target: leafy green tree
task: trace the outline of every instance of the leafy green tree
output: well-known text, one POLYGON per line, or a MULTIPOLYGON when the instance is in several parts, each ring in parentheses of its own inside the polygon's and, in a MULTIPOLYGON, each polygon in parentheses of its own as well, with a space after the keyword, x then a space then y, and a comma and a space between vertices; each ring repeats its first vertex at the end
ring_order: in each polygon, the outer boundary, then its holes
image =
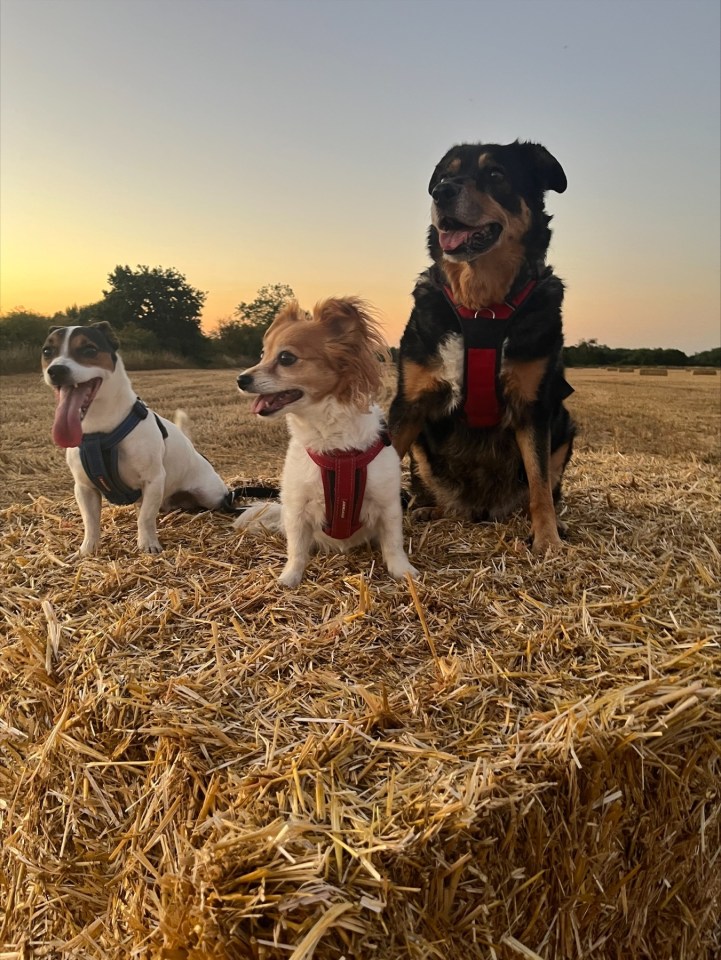
POLYGON ((84 320, 107 320, 120 332, 129 325, 152 334, 159 345, 166 350, 202 360, 207 357, 209 342, 200 327, 201 313, 207 294, 192 287, 178 270, 139 266, 135 271, 126 266, 118 266, 108 277, 110 290, 103 291, 104 300, 88 308, 81 308, 84 320), (86 316, 92 311, 94 316, 86 316))
POLYGON ((234 312, 234 317, 220 322, 215 337, 219 349, 233 357, 239 358, 256 359, 261 352, 263 336, 277 314, 285 303, 295 298, 293 290, 286 284, 273 284, 260 287, 253 302, 240 302, 234 312))

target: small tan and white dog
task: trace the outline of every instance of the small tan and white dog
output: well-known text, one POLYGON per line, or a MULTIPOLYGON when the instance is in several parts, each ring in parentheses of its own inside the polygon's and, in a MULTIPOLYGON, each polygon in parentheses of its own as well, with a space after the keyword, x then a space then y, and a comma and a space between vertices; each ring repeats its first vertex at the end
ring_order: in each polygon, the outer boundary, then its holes
POLYGON ((78 553, 88 556, 97 550, 100 540, 100 520, 103 495, 115 505, 139 502, 137 543, 141 552, 154 553, 162 551, 155 523, 160 510, 200 507, 212 510, 231 506, 232 494, 207 460, 197 452, 181 427, 188 418, 179 410, 178 425, 153 413, 138 399, 118 353, 119 341, 107 321, 83 326, 52 327, 41 352, 44 381, 56 391, 56 408, 51 437, 58 446, 66 449, 66 459, 75 480, 74 492, 84 523, 84 539, 78 553))
POLYGON ((354 298, 336 298, 316 304, 312 317, 292 301, 280 311, 265 334, 261 362, 238 376, 238 386, 242 393, 256 395, 251 410, 261 418, 286 414, 290 439, 281 479, 280 504, 254 504, 234 522, 237 528, 285 533, 287 541, 287 562, 278 580, 286 587, 296 587, 302 579, 313 546, 344 553, 363 543, 378 540, 388 572, 395 578, 417 574, 403 549, 400 460, 389 440, 379 407, 372 403, 381 385, 382 370, 379 353, 388 351, 377 323, 365 302, 354 298))

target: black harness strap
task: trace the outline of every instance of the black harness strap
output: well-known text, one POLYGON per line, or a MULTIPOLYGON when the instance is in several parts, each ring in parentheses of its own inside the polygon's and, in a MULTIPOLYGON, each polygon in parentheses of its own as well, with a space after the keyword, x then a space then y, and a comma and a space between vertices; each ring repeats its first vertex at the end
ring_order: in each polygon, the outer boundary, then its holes
MULTIPOLYGON (((79 448, 81 462, 87 476, 106 499, 116 505, 127 505, 136 502, 141 496, 141 490, 135 490, 127 486, 121 479, 118 472, 118 444, 143 420, 147 418, 149 411, 145 404, 138 397, 127 417, 111 433, 85 433, 79 448)), ((158 416, 154 414, 159 429, 164 440, 167 439, 167 431, 158 416)))

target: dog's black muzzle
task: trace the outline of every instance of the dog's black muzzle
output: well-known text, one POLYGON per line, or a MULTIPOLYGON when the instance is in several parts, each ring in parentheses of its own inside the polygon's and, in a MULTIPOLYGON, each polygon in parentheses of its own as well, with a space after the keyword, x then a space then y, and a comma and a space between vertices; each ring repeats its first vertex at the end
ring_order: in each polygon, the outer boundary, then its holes
POLYGON ((431 191, 432 198, 438 207, 446 207, 451 204, 457 199, 461 192, 463 185, 461 181, 449 179, 439 182, 431 191))
POLYGON ((51 364, 46 370, 47 375, 52 385, 57 387, 69 385, 74 383, 71 371, 69 367, 63 364, 51 364))

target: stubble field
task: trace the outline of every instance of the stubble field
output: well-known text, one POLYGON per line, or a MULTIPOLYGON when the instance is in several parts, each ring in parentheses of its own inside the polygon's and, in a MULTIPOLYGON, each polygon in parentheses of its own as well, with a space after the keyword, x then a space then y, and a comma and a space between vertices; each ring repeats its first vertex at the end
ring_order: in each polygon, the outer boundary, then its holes
MULTIPOLYGON (((76 560, 82 529, 63 455, 50 442, 53 396, 37 374, 0 378, 2 408, 0 730, 0 958, 276 959, 525 960, 711 960, 721 949, 721 668, 719 515, 720 377, 569 370, 580 435, 565 484, 564 516, 570 535, 562 555, 542 560, 528 553, 524 517, 505 524, 405 523, 406 542, 420 577, 415 585, 390 581, 374 551, 313 559, 301 588, 289 593, 274 583, 285 556, 280 539, 241 539, 223 514, 171 514, 160 521, 161 556, 137 555, 133 508, 103 508, 103 545, 97 557, 76 560)), ((230 483, 277 479, 285 448, 285 425, 253 421, 229 371, 159 371, 132 374, 139 396, 165 416, 181 405, 192 416, 195 444, 230 483)))

